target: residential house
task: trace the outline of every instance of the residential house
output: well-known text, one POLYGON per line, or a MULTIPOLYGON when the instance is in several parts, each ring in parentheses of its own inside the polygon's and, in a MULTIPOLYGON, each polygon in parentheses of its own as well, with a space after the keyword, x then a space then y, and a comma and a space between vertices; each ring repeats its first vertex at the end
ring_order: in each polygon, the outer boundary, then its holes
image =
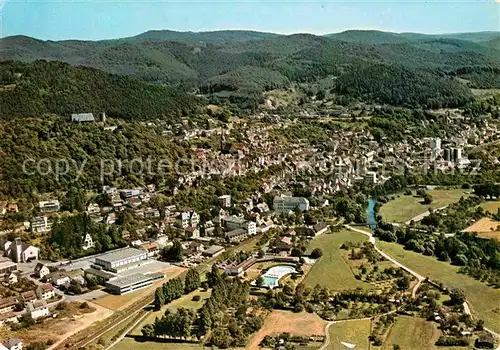
POLYGON ((229 195, 223 195, 219 197, 218 198, 218 199, 220 207, 225 208, 227 208, 231 206, 231 196, 229 195))
POLYGON ((95 244, 90 234, 88 233, 87 233, 84 238, 82 249, 85 250, 92 248, 94 248, 95 244))
POLYGON ((100 212, 100 208, 98 204, 96 203, 91 203, 88 205, 87 212, 90 215, 99 214, 100 212))
MULTIPOLYGON (((22 350, 23 348, 23 344, 21 339, 19 338, 10 338, 0 344, 6 349, 11 350, 22 350)), ((1 346, 0 348, 1 350, 1 346)))
POLYGON ((41 279, 42 279, 49 274, 50 274, 50 271, 47 265, 41 263, 37 263, 34 270, 35 276, 41 279))
POLYGON ((146 208, 144 211, 144 218, 148 219, 151 218, 158 218, 160 217, 160 213, 158 209, 152 208, 146 208))
POLYGON ((326 223, 322 222, 320 222, 313 226, 314 235, 316 236, 321 234, 325 232, 329 229, 329 227, 326 223))
POLYGON ((212 236, 215 230, 215 226, 213 222, 213 221, 210 220, 206 222, 205 223, 203 227, 204 229, 204 235, 207 236, 212 236))
POLYGON ((59 287, 62 286, 68 286, 71 280, 70 277, 66 274, 62 272, 58 271, 54 272, 53 272, 46 276, 46 280, 59 287))
MULTIPOLYGON (((19 319, 19 316, 12 312, 7 312, 5 313, 0 313, 0 327, 8 325, 10 323, 18 323, 19 319)), ((0 350, 2 349, 0 346, 0 350)))
POLYGON ((40 285, 37 289, 37 296, 42 299, 47 300, 55 297, 56 295, 54 287, 50 284, 48 283, 40 285))
POLYGON ((180 225, 183 229, 189 226, 196 227, 198 226, 199 222, 199 215, 193 210, 189 210, 191 211, 182 212, 179 217, 180 225))
POLYGON ((9 276, 11 273, 17 271, 17 265, 16 263, 9 260, 3 260, 5 261, 0 261, 0 278, 3 277, 9 276))
POLYGON ((140 246, 140 247, 148 253, 148 257, 153 257, 159 254, 159 248, 157 244, 155 243, 145 243, 140 246))
POLYGON ((187 226, 189 227, 185 227, 184 229, 186 236, 190 239, 196 239, 200 238, 200 232, 198 228, 191 226, 187 226))
POLYGON ((18 283, 19 279, 18 275, 15 272, 11 272, 6 278, 6 280, 9 285, 12 285, 18 283))
POLYGON ((52 224, 47 216, 37 216, 39 217, 34 217, 31 222, 31 228, 32 232, 37 233, 42 233, 47 232, 51 230, 52 224))
POLYGON ((31 301, 37 300, 37 296, 35 292, 31 290, 29 291, 28 291, 21 293, 21 297, 24 304, 31 301))
POLYGON ((19 303, 17 298, 15 297, 8 297, 6 298, 0 298, 0 314, 8 312, 13 312, 18 304, 19 303))
POLYGON ((30 302, 29 301, 26 305, 27 312, 31 317, 31 318, 35 320, 41 318, 50 316, 50 312, 47 305, 46 301, 42 299, 43 300, 37 300, 30 302))
POLYGON ((252 221, 248 221, 242 218, 232 216, 230 217, 223 217, 221 220, 224 227, 228 230, 232 230, 241 229, 245 230, 248 236, 252 236, 256 234, 256 223, 252 221))
POLYGON ((71 114, 71 121, 74 122, 80 122, 78 123, 85 122, 94 122, 95 120, 93 113, 74 113, 76 114, 71 114))
POLYGON ((225 233, 225 237, 232 243, 237 242, 239 242, 248 238, 248 232, 243 229, 236 229, 225 233))
POLYGON ((40 211, 45 213, 56 212, 60 210, 60 204, 58 200, 51 200, 47 201, 40 201, 38 204, 39 209, 40 211))

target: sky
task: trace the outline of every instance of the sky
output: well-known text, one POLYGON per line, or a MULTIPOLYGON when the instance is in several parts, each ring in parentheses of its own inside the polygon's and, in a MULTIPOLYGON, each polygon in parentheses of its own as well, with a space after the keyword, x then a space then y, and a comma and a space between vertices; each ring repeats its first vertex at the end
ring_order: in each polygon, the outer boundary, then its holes
POLYGON ((153 29, 166 29, 182 31, 199 31, 229 29, 245 29, 288 34, 299 33, 328 34, 351 29, 373 29, 398 32, 447 33, 500 30, 500 0, 466 0, 458 1, 436 0, 393 0, 389 1, 357 0, 330 1, 298 0, 281 1, 257 0, 194 1, 148 0, 0 0, 0 36, 25 35, 45 40, 79 39, 84 40, 99 40, 132 36, 153 29))

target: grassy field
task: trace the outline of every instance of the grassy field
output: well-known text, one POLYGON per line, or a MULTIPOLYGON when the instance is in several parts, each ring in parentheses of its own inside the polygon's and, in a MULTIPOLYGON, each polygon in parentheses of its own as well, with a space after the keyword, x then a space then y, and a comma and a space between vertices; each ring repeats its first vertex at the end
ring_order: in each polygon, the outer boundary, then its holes
POLYGON ((398 316, 396 323, 392 327, 381 349, 384 350, 392 350, 394 344, 399 345, 401 350, 425 349, 434 350, 447 350, 451 349, 456 350, 462 350, 469 349, 466 347, 453 347, 453 348, 437 346, 434 345, 441 333, 437 323, 427 321, 421 318, 416 318, 404 316, 398 316))
POLYGON ((499 208, 500 210, 500 201, 489 201, 485 202, 480 205, 484 210, 493 214, 496 214, 498 210, 499 208))
POLYGON ((186 350, 203 349, 203 345, 192 343, 185 343, 173 342, 171 343, 167 342, 163 343, 159 342, 137 342, 131 338, 124 338, 121 342, 112 348, 114 350, 186 350))
POLYGON ((406 251, 399 244, 379 241, 377 244, 382 250, 410 268, 424 276, 436 281, 443 282, 448 288, 459 288, 463 289, 472 311, 476 317, 483 319, 488 327, 497 332, 500 332, 500 291, 489 287, 485 284, 466 275, 457 273, 458 267, 445 262, 438 261, 436 258, 427 256, 410 251, 406 251))
POLYGON ((153 323, 156 317, 162 317, 166 309, 172 310, 173 311, 180 307, 182 307, 196 310, 202 307, 206 299, 208 299, 210 295, 210 291, 195 291, 178 299, 163 307, 162 310, 152 312, 142 321, 129 333, 132 335, 142 335, 141 330, 145 324, 153 323), (202 298, 198 301, 193 301, 192 299, 195 295, 198 295, 202 298))
POLYGON ((370 288, 371 284, 356 280, 347 262, 342 257, 340 247, 345 241, 367 241, 367 237, 359 233, 347 230, 321 235, 312 240, 309 248, 309 252, 316 248, 321 248, 323 251, 323 255, 311 268, 304 281, 308 285, 313 287, 317 284, 326 286, 332 290, 341 290, 361 288, 370 288))
POLYGON ((330 339, 330 343, 327 349, 338 350, 342 350, 347 348, 341 342, 355 344, 357 350, 368 350, 370 347, 368 338, 371 331, 371 320, 356 320, 354 321, 350 321, 332 324, 329 329, 330 339))
POLYGON ((422 198, 401 194, 399 198, 394 199, 383 205, 380 209, 380 213, 385 221, 390 222, 405 222, 425 212, 431 208, 439 208, 458 201, 467 192, 462 189, 437 189, 428 191, 433 198, 433 202, 429 205, 421 204, 422 198))

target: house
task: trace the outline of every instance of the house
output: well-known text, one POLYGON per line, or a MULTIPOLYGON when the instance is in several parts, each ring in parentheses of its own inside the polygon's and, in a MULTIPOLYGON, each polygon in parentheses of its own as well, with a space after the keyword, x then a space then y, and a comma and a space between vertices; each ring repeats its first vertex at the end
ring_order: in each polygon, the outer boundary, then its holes
MULTIPOLYGON (((19 316, 12 312, 9 312, 5 313, 1 313, 0 316, 0 327, 5 326, 10 323, 18 323, 19 319, 19 316)), ((0 348, 1 350, 1 346, 0 348)))
POLYGON ((187 226, 197 227, 199 223, 199 217, 197 213, 193 210, 190 211, 182 212, 179 217, 180 226, 183 228, 189 227, 187 226))
POLYGON ((95 120, 93 113, 77 113, 75 114, 71 114, 71 121, 74 122, 94 122, 95 120))
POLYGON ((70 281, 71 281, 69 277, 69 276, 62 272, 56 271, 58 272, 53 272, 46 276, 46 280, 59 287, 60 286, 64 286, 69 285, 70 281))
POLYGON ((248 221, 242 218, 231 216, 229 217, 223 217, 221 220, 223 225, 226 229, 231 230, 242 229, 246 231, 247 235, 252 236, 256 234, 256 223, 252 221, 248 221))
POLYGON ((21 297, 24 304, 25 304, 28 302, 33 301, 37 299, 37 296, 35 292, 31 290, 32 291, 28 291, 21 293, 21 297))
POLYGON ((229 195, 224 195, 219 197, 218 198, 218 199, 220 207, 225 208, 227 208, 231 206, 231 196, 229 195))
POLYGON ((476 348, 493 349, 495 348, 495 344, 493 336, 489 333, 483 333, 477 338, 475 342, 475 346, 476 348))
POLYGON ((210 219, 209 221, 205 222, 204 227, 204 235, 207 236, 212 236, 215 230, 215 226, 213 222, 210 219))
POLYGON ((17 271, 17 265, 16 263, 9 260, 3 260, 5 261, 0 261, 0 277, 4 277, 8 276, 13 272, 17 271))
POLYGON ((314 235, 317 236, 321 234, 326 232, 327 231, 329 227, 326 223, 322 222, 320 222, 313 226, 314 235))
MULTIPOLYGON (((19 338, 10 338, 0 344, 6 349, 11 350, 22 350, 23 348, 23 344, 21 339, 19 338)), ((1 350, 1 346, 0 348, 1 350)))
POLYGON ((11 272, 6 278, 8 284, 10 285, 18 283, 19 279, 17 274, 15 272, 11 272))
POLYGON ((31 221, 31 228, 32 232, 37 233, 42 233, 47 232, 51 230, 52 224, 49 220, 47 216, 36 216, 38 217, 34 217, 31 221))
POLYGON ((13 312, 18 304, 18 302, 17 298, 13 297, 9 297, 5 298, 1 298, 0 301, 0 314, 8 312, 13 312))
POLYGON ((47 300, 55 297, 56 295, 54 287, 50 284, 48 283, 40 285, 37 289, 37 296, 42 299, 47 300))
POLYGON ((60 204, 58 200, 50 200, 48 201, 41 201, 38 203, 39 211, 45 213, 56 212, 60 210, 60 204))
POLYGON ((91 203, 88 205, 87 212, 90 215, 95 214, 99 214, 100 212, 100 208, 98 204, 96 203, 91 203))
POLYGON ((34 260, 38 260, 39 249, 35 247, 28 244, 22 242, 20 238, 16 238, 14 242, 7 241, 2 243, 2 248, 4 248, 5 255, 9 257, 14 261, 18 263, 23 263, 28 262, 34 260))
POLYGON ((239 242, 248 238, 248 236, 247 232, 243 229, 236 229, 225 233, 225 237, 232 243, 237 242, 239 242))
POLYGON ((5 208, 6 213, 18 213, 19 211, 18 205, 15 203, 9 203, 5 208))
POLYGON ((45 300, 34 300, 36 301, 28 302, 26 305, 27 313, 35 320, 43 317, 47 317, 50 316, 50 312, 48 308, 47 304, 45 300))
POLYGON ((85 250, 92 248, 96 245, 95 244, 92 239, 91 235, 88 233, 87 233, 84 238, 83 242, 82 249, 85 250))
POLYGON ((160 217, 160 213, 158 209, 152 208, 146 208, 144 211, 144 218, 148 219, 151 218, 158 218, 160 217))
POLYGON ((148 257, 153 257, 159 254, 159 248, 157 244, 155 243, 145 243, 140 246, 140 247, 148 253, 148 257))
POLYGON ((215 257, 221 254, 225 251, 225 248, 221 246, 215 245, 213 245, 203 251, 202 253, 204 256, 211 257, 215 257))
POLYGON ((50 274, 50 271, 47 265, 41 263, 37 263, 34 270, 35 274, 35 276, 41 279, 50 274))
POLYGON ((195 239, 200 238, 200 232, 198 228, 191 226, 189 226, 184 228, 185 233, 188 238, 189 236, 189 239, 195 239))

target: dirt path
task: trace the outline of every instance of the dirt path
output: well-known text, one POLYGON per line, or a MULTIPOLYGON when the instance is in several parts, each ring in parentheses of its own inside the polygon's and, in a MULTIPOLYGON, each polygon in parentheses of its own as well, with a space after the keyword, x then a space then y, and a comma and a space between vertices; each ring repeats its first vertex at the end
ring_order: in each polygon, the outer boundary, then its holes
MULTIPOLYGON (((412 221, 417 222, 421 221, 425 217, 430 215, 430 211, 429 210, 425 212, 416 216, 409 220, 404 223, 407 225, 409 225, 412 221)), ((439 211, 447 208, 449 206, 447 205, 442 207, 434 209, 434 211, 439 211)))

